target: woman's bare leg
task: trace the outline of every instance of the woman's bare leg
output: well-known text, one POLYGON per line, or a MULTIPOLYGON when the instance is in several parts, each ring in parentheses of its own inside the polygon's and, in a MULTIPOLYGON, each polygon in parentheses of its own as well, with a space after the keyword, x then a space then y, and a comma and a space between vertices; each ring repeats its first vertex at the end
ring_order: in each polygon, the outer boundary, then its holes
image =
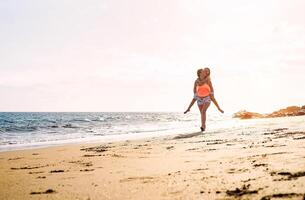
POLYGON ((201 121, 201 128, 202 126, 202 112, 201 112, 203 108, 203 105, 198 105, 199 113, 200 111, 201 121))
POLYGON ((201 113, 201 125, 202 123, 201 127, 205 130, 206 126, 206 112, 210 105, 210 103, 207 103, 203 104, 201 107, 200 105, 201 109, 200 111, 201 113))

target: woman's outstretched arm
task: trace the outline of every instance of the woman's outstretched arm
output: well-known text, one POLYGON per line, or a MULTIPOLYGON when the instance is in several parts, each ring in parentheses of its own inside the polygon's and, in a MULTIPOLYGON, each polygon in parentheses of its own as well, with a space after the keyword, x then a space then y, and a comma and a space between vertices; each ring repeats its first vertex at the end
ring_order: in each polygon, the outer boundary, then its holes
POLYGON ((211 80, 210 82, 210 79, 208 83, 211 89, 211 93, 210 96, 211 100, 217 108, 221 113, 225 113, 224 112, 220 107, 217 101, 214 96, 214 90, 211 80))

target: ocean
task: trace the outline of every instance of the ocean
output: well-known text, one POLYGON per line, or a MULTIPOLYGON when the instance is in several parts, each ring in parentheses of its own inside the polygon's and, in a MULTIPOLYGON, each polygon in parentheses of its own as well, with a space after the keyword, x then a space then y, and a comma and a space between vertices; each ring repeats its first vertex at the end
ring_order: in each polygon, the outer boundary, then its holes
MULTIPOLYGON (((190 113, 186 114, 180 113, 141 113, 119 112, 113 113, 109 112, 71 113, 7 113, 0 113, 0 151, 4 151, 22 149, 51 146, 55 145, 73 143, 81 143, 110 142, 122 140, 127 140, 154 137, 177 134, 193 133, 200 131, 200 115, 197 113, 190 113)), ((233 118, 229 115, 217 114, 208 114, 207 127, 207 131, 203 134, 224 134, 234 136, 242 134, 246 135, 253 134, 267 130, 279 128, 285 128, 296 131, 305 131, 305 117, 289 117, 266 119, 260 119, 242 120, 233 118)))

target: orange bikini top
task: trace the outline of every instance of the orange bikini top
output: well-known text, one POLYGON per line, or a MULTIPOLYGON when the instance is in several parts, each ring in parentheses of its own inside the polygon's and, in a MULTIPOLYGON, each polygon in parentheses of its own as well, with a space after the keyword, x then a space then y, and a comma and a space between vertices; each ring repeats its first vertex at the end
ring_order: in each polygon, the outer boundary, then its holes
POLYGON ((211 90, 209 85, 205 83, 205 84, 199 86, 198 84, 196 87, 197 95, 198 97, 202 97, 209 96, 211 92, 211 90))

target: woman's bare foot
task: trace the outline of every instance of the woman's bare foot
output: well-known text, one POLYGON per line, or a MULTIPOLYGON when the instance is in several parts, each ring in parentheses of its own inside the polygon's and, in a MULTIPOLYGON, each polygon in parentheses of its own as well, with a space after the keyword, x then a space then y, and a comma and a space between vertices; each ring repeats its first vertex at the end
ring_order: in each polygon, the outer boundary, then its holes
POLYGON ((218 108, 218 109, 221 113, 225 113, 224 112, 222 109, 218 108))
POLYGON ((183 113, 186 114, 188 112, 190 112, 190 109, 188 109, 183 113))

